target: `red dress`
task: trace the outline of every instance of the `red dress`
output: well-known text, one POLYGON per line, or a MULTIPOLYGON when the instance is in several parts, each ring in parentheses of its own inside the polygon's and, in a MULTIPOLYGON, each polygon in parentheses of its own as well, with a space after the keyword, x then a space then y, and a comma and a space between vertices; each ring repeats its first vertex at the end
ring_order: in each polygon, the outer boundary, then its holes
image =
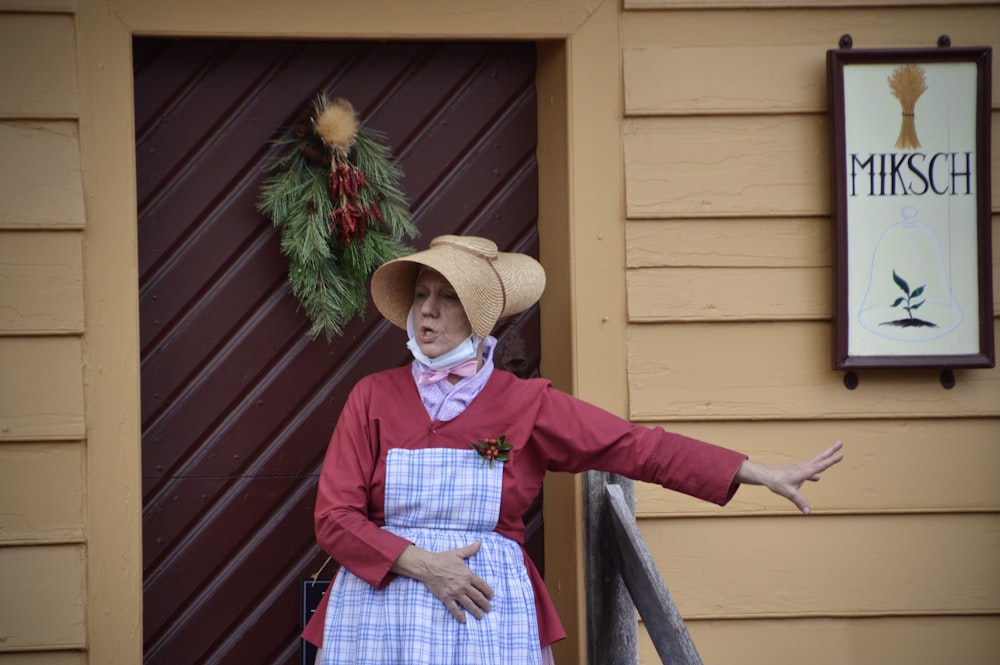
MULTIPOLYGON (((544 379, 523 380, 496 368, 486 385, 464 412, 451 421, 431 421, 421 401, 409 365, 367 376, 352 389, 331 439, 319 480, 315 516, 317 542, 334 560, 376 588, 384 588, 394 577, 389 568, 410 543, 380 528, 384 523, 385 460, 388 449, 456 448, 468 451, 470 442, 502 436, 513 446, 503 470, 502 497, 497 532, 523 545, 524 526, 522 517, 540 491, 545 472, 609 471, 723 505, 735 493, 734 477, 746 456, 736 452, 657 428, 638 426, 556 389, 544 379)), ((525 551, 523 559, 534 589, 541 647, 567 636, 543 581, 525 551)), ((326 608, 325 597, 301 636, 321 647, 326 608)))

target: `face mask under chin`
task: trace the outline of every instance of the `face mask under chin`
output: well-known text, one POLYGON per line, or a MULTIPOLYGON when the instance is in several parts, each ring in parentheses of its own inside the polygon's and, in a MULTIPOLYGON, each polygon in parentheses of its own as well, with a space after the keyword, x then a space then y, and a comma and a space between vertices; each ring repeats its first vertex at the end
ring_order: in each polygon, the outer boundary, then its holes
POLYGON ((477 349, 477 335, 473 333, 448 352, 434 358, 427 357, 420 349, 415 336, 415 331, 413 323, 413 314, 411 309, 407 319, 408 347, 415 359, 433 370, 444 370, 449 369, 476 357, 477 349))

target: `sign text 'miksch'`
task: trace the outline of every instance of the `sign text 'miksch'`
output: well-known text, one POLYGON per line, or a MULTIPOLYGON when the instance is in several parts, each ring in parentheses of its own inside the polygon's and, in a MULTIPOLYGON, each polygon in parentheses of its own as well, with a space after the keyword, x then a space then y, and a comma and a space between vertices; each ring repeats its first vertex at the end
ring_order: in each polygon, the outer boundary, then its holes
POLYGON ((863 157, 856 153, 851 153, 850 174, 850 196, 874 196, 973 195, 972 174, 972 152, 941 152, 930 155, 919 152, 908 153, 873 153, 863 157))

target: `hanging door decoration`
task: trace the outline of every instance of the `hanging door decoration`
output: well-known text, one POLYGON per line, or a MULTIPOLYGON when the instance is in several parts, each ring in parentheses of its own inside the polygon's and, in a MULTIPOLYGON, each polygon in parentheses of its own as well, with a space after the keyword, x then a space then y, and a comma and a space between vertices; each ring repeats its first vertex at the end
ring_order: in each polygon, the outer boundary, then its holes
POLYGON ((310 336, 314 338, 322 333, 329 343, 354 316, 363 316, 367 305, 367 278, 382 263, 412 252, 405 239, 418 235, 400 184, 403 174, 380 132, 360 124, 352 104, 344 98, 332 98, 323 91, 312 102, 309 113, 298 120, 289 136, 275 142, 280 151, 268 167, 269 174, 262 186, 257 207, 281 230, 281 248, 288 260, 288 278, 291 289, 311 323, 310 336))
POLYGON ((838 369, 910 367, 965 368, 994 366, 990 223, 990 47, 945 47, 921 49, 851 49, 846 35, 839 49, 828 51, 827 61, 833 164, 833 200, 835 289, 834 300, 834 367, 838 369))

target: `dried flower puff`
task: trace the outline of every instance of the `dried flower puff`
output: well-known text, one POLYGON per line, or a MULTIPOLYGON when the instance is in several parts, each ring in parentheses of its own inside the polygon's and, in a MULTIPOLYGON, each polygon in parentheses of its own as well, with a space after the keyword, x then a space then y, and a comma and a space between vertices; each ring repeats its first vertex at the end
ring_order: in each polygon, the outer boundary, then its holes
POLYGON ((317 101, 315 107, 316 112, 313 121, 313 128, 325 145, 344 154, 348 152, 355 141, 359 127, 358 121, 352 105, 348 100, 338 97, 331 100, 322 95, 317 101))

